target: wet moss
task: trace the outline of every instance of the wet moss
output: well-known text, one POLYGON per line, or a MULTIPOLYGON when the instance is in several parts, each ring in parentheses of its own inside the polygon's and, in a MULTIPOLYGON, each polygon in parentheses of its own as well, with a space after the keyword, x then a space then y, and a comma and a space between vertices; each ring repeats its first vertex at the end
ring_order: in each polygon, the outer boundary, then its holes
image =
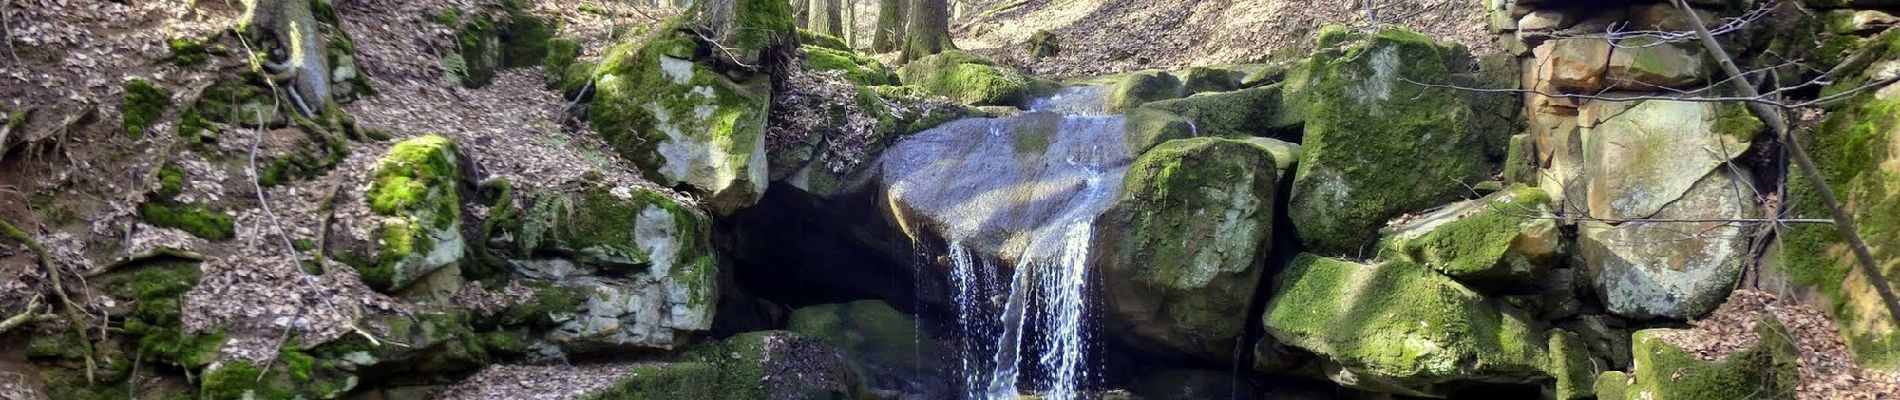
POLYGON ((163 202, 148 202, 140 206, 140 216, 152 225, 179 229, 199 237, 211 240, 226 240, 234 237, 235 231, 231 217, 223 212, 214 210, 206 206, 190 204, 174 204, 163 202))
POLYGON ((147 129, 161 119, 165 107, 169 105, 169 97, 163 89, 142 78, 134 78, 125 82, 123 95, 121 103, 122 127, 125 133, 135 138, 142 137, 147 129))

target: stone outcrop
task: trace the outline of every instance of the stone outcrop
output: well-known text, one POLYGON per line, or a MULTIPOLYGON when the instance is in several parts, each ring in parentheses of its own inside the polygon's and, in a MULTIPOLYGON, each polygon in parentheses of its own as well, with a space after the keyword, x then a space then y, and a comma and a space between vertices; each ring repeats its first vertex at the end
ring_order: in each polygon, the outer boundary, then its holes
POLYGON ((1245 331, 1250 305, 1261 279, 1272 236, 1280 174, 1272 155, 1265 147, 1233 139, 1197 138, 1165 142, 1135 160, 1126 177, 1121 195, 1098 221, 1093 256, 1097 261, 1112 331, 1138 343, 1151 343, 1166 353, 1212 359, 1226 359, 1245 331))
POLYGON ((1388 219, 1452 199, 1465 189, 1459 182, 1478 182, 1489 168, 1479 148, 1483 139, 1466 128, 1472 112, 1452 89, 1422 85, 1445 83, 1458 56, 1429 39, 1403 30, 1385 30, 1337 54, 1319 53, 1306 63, 1311 75, 1297 100, 1307 102, 1302 158, 1298 164, 1288 211, 1301 240, 1310 251, 1331 255, 1369 255, 1376 232, 1388 219), (1439 101, 1420 102, 1421 97, 1439 101))

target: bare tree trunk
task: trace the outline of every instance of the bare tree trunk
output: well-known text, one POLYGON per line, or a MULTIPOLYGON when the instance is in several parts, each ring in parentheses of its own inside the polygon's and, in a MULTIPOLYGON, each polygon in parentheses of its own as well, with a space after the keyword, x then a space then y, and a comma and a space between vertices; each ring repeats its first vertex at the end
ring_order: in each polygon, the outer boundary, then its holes
POLYGON ((948 7, 947 0, 912 0, 907 17, 909 24, 904 37, 904 42, 900 58, 904 63, 947 50, 956 49, 948 31, 948 7))
MULTIPOLYGON (((1900 296, 1896 296, 1866 244, 1859 235, 1852 215, 1848 213, 1799 141, 1793 136, 1782 115, 1769 105, 1751 101, 1748 106, 1752 113, 1775 132, 1781 142, 1788 147, 1792 159, 1813 186, 1824 205, 1832 215, 1834 224, 1842 238, 1847 241, 1861 269, 1895 321, 1900 321, 1900 296)), ((1684 0, 1674 0, 1675 4, 1690 20, 1701 42, 1728 77, 1733 86, 1744 98, 1758 98, 1760 94, 1710 32, 1701 19, 1684 0)))
POLYGON ((318 25, 309 2, 298 0, 245 0, 246 12, 244 20, 251 35, 275 42, 288 57, 280 62, 268 61, 266 66, 277 80, 288 80, 292 98, 301 113, 307 116, 313 116, 324 107, 331 97, 330 69, 328 65, 327 42, 318 25))
POLYGON ((857 39, 859 32, 856 16, 858 0, 839 0, 843 2, 844 28, 844 40, 848 48, 857 49, 857 39))
POLYGON ((836 37, 843 38, 843 30, 840 6, 843 0, 810 0, 808 29, 820 33, 836 37))
POLYGON ((810 16, 811 2, 815 0, 790 0, 793 7, 793 19, 799 28, 805 28, 809 29, 808 20, 810 16))
POLYGON ((879 0, 879 15, 873 35, 872 51, 879 53, 883 53, 897 50, 904 36, 905 7, 903 0, 879 0))

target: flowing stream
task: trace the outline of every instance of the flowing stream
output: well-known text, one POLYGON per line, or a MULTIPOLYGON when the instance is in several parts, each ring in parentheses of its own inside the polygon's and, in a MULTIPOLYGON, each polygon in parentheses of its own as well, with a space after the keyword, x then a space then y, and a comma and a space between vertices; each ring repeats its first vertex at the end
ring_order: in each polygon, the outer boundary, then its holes
POLYGON ((1011 399, 1028 392, 1046 399, 1078 399, 1091 376, 1088 351, 1096 328, 1090 325, 1089 258, 1095 220, 1115 199, 1131 159, 1124 144, 1121 115, 1102 115, 1102 88, 1080 86, 1034 102, 1031 111, 1018 116, 959 120, 914 135, 887 151, 884 167, 888 201, 902 209, 907 231, 927 231, 947 242, 943 253, 948 265, 919 268, 944 268, 948 277, 960 342, 957 348, 965 397, 973 399, 1011 399))

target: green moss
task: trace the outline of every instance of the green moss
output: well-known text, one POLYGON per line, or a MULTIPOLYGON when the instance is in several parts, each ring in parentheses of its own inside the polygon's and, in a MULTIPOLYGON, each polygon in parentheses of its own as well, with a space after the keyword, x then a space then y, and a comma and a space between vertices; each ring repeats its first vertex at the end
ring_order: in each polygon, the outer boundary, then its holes
MULTIPOLYGON (((797 341, 810 340, 780 331, 762 331, 739 334, 723 341, 697 349, 683 361, 665 364, 648 364, 635 367, 628 377, 607 390, 587 397, 596 400, 707 400, 785 398, 798 399, 827 399, 848 398, 848 394, 831 387, 806 387, 807 377, 794 378, 774 376, 778 363, 786 362, 783 355, 775 353, 785 347, 798 347, 797 341)), ((823 360, 807 360, 812 364, 800 364, 799 368, 824 368, 823 360)), ((820 382, 844 386, 846 382, 820 382)))
POLYGON ((1282 342, 1320 354, 1357 375, 1359 388, 1423 396, 1436 384, 1488 377, 1533 378, 1572 374, 1568 371, 1553 371, 1549 338, 1535 322, 1520 312, 1497 304, 1445 277, 1403 260, 1364 265, 1302 253, 1283 274, 1263 317, 1267 331, 1282 342))
POLYGON ((148 222, 156 226, 175 228, 199 237, 211 240, 224 240, 232 238, 235 233, 231 217, 222 212, 213 210, 205 206, 185 204, 173 204, 162 202, 147 202, 140 207, 141 216, 148 222))
POLYGON ((1495 275, 1508 274, 1507 253, 1526 225, 1542 221, 1536 217, 1552 200, 1542 189, 1519 185, 1511 188, 1500 194, 1478 200, 1480 209, 1469 215, 1434 226, 1417 237, 1389 237, 1380 246, 1388 257, 1400 258, 1424 265, 1448 276, 1464 280, 1502 277, 1495 275))
POLYGON ((931 92, 961 103, 976 105, 1022 105, 1034 95, 1031 79, 1015 70, 999 66, 993 62, 962 51, 948 50, 941 53, 913 61, 898 70, 903 84, 920 86, 931 92))
POLYGON ((181 66, 195 66, 204 64, 210 57, 227 55, 223 48, 214 48, 212 43, 218 37, 214 36, 210 38, 199 38, 179 37, 168 39, 166 43, 170 53, 166 58, 174 64, 181 66))
POLYGON ((269 127, 283 126, 287 121, 277 107, 268 90, 248 83, 242 79, 233 79, 219 82, 205 89, 193 105, 192 110, 204 120, 226 124, 250 127, 261 123, 269 127))
POLYGON ((543 64, 550 54, 554 31, 548 22, 539 16, 522 9, 518 6, 506 9, 507 24, 499 32, 500 39, 504 46, 503 53, 503 67, 529 67, 543 64))
POLYGON ((176 164, 167 164, 158 171, 157 178, 160 186, 154 193, 158 198, 167 199, 182 193, 184 182, 184 177, 183 172, 176 164))
POLYGON ((876 60, 849 52, 820 47, 805 47, 807 58, 807 66, 813 70, 826 71, 842 71, 846 80, 860 85, 869 86, 888 85, 894 83, 896 79, 891 71, 876 60))
POLYGON ((1753 346, 1728 355, 1718 362, 1701 361, 1694 355, 1668 344, 1658 337, 1660 330, 1647 330, 1635 332, 1633 342, 1634 369, 1623 380, 1635 382, 1622 385, 1601 380, 1618 378, 1610 373, 1599 379, 1600 391, 1622 389, 1620 397, 1630 399, 1792 398, 1799 379, 1796 369, 1798 354, 1786 328, 1772 318, 1766 318, 1754 328, 1760 335, 1759 341, 1753 346))
MULTIPOLYGON (((456 154, 455 144, 444 137, 436 135, 427 135, 397 143, 380 162, 366 195, 373 211, 381 215, 394 215, 429 202, 440 203, 456 203, 454 185, 460 174, 455 162, 456 154), (439 196, 447 198, 442 200, 431 199, 439 196), (449 190, 441 190, 443 185, 447 185, 449 190)), ((447 219, 435 221, 437 227, 446 226, 447 219)))
MULTIPOLYGON (((750 181, 752 169, 766 167, 763 159, 754 160, 756 145, 762 142, 770 89, 769 79, 756 77, 741 84, 735 83, 705 64, 685 61, 698 47, 692 39, 677 34, 660 37, 644 43, 624 44, 609 52, 600 69, 604 71, 594 83, 594 98, 588 109, 589 120, 608 143, 645 172, 649 179, 668 184, 680 182, 692 176, 667 176, 661 167, 668 161, 659 151, 661 143, 681 144, 714 154, 723 154, 723 158, 711 158, 692 168, 710 167, 734 179, 724 188, 736 188, 765 183, 750 181)), ((739 190, 724 190, 706 201, 716 209, 736 209, 749 193, 739 190)), ((698 187, 706 192, 718 188, 698 187)), ((707 182, 688 182, 703 185, 707 182)))
MULTIPOLYGON (((1347 48, 1336 57, 1317 53, 1309 64, 1312 73, 1310 87, 1286 95, 1307 103, 1300 161, 1288 210, 1302 241, 1310 250, 1333 255, 1362 255, 1378 229, 1394 216, 1443 203, 1465 193, 1465 183, 1487 179, 1491 166, 1486 162, 1485 137, 1467 128, 1472 112, 1457 94, 1448 89, 1403 82, 1444 83, 1451 73, 1445 62, 1447 50, 1423 35, 1396 28, 1384 30, 1361 44, 1347 48)), ((1297 85, 1294 78, 1283 85, 1297 85)))
POLYGON ((1055 34, 1047 30, 1040 29, 1031 35, 1025 45, 1030 56, 1038 59, 1056 55, 1060 53, 1061 49, 1059 40, 1055 34))
POLYGON ((800 39, 799 43, 805 46, 822 48, 846 52, 852 51, 845 42, 837 37, 801 28, 796 31, 800 39))
POLYGON ((1220 92, 1233 90, 1239 87, 1238 78, 1233 71, 1204 67, 1192 67, 1180 72, 1184 93, 1190 94, 1210 92, 1220 92))
POLYGON ((1155 145, 1171 140, 1187 138, 1195 135, 1195 128, 1189 120, 1175 113, 1153 108, 1135 108, 1124 121, 1124 132, 1126 145, 1131 155, 1139 155, 1155 145))
POLYGON ((1185 98, 1159 101, 1147 104, 1142 107, 1167 111, 1180 115, 1192 124, 1197 136, 1239 137, 1243 138, 1251 136, 1272 137, 1291 141, 1299 138, 1297 133, 1272 129, 1273 126, 1286 125, 1271 120, 1277 115, 1272 112, 1282 101, 1282 87, 1277 84, 1263 87, 1220 93, 1204 93, 1185 98))
POLYGON ((452 26, 461 21, 461 15, 458 9, 452 8, 446 8, 436 12, 427 14, 426 19, 434 23, 446 26, 452 26))
POLYGON ((143 136, 146 129, 160 120, 164 109, 169 103, 169 97, 163 89, 142 78, 134 78, 124 82, 124 92, 121 103, 122 123, 123 131, 135 138, 143 136))
POLYGON ((1182 84, 1180 80, 1169 74, 1159 71, 1143 71, 1130 74, 1115 84, 1105 99, 1105 111, 1111 113, 1125 113, 1143 104, 1155 101, 1177 98, 1183 96, 1182 84))
POLYGON ((458 184, 462 175, 457 162, 458 154, 454 143, 441 136, 426 135, 399 142, 393 146, 371 173, 371 184, 365 196, 373 213, 383 216, 375 233, 379 244, 372 250, 375 262, 352 264, 372 287, 387 290, 402 286, 441 265, 435 264, 446 261, 432 258, 438 246, 461 246, 461 243, 438 243, 438 238, 447 234, 459 241, 460 205, 458 184))
POLYGON ((543 60, 543 64, 545 80, 549 88, 565 90, 565 83, 568 68, 575 64, 582 52, 578 42, 570 38, 560 37, 548 40, 546 54, 543 60))
MULTIPOLYGON (((1864 94, 1834 111, 1807 135, 1800 135, 1820 172, 1855 219, 1860 237, 1865 240, 1892 286, 1900 286, 1900 265, 1889 261, 1900 258, 1900 178, 1887 167, 1898 155, 1891 152, 1900 124, 1900 102, 1883 101, 1864 94)), ((1861 363, 1887 369, 1900 364, 1900 332, 1891 328, 1895 324, 1856 265, 1851 252, 1832 225, 1790 226, 1781 236, 1783 248, 1781 270, 1802 286, 1815 289, 1829 301, 1827 308, 1848 344, 1861 363)), ((1815 187, 1804 178, 1789 179, 1790 203, 1796 217, 1831 218, 1815 187)))
POLYGON ((1764 132, 1765 125, 1751 113, 1746 105, 1740 104, 1723 103, 1717 106, 1717 115, 1715 123, 1716 132, 1734 137, 1738 142, 1745 143, 1753 142, 1760 133, 1764 132))
POLYGON ((861 376, 876 376, 881 371, 919 371, 928 360, 916 358, 921 350, 916 322, 911 318, 879 300, 861 300, 852 302, 810 306, 794 310, 787 320, 786 330, 819 339, 838 347, 854 370, 861 376))

